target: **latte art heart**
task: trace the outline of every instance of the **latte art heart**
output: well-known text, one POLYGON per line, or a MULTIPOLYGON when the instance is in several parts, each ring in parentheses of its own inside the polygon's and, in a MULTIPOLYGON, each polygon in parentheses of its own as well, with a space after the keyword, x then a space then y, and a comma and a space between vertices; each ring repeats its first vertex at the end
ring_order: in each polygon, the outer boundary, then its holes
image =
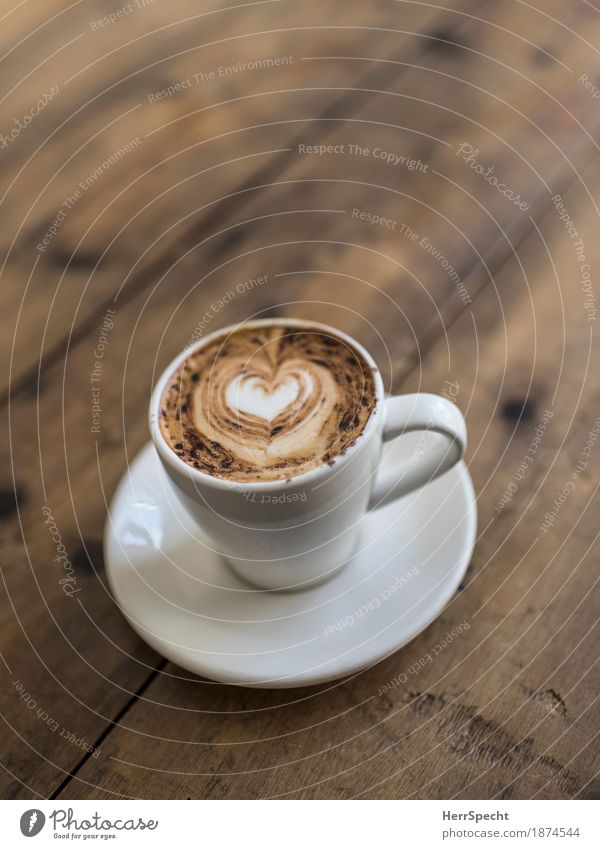
POLYGON ((297 475, 328 461, 349 446, 362 432, 375 404, 374 380, 370 367, 357 352, 336 336, 294 326, 269 325, 238 330, 226 337, 219 338, 190 355, 170 380, 161 403, 161 430, 170 447, 191 467, 219 477, 242 481, 274 480, 297 475))
POLYGON ((289 375, 270 386, 268 381, 258 376, 241 375, 236 377, 227 388, 226 393, 227 404, 231 410, 250 414, 270 422, 300 397, 305 398, 312 390, 312 380, 309 373, 305 373, 302 380, 293 375, 289 375))

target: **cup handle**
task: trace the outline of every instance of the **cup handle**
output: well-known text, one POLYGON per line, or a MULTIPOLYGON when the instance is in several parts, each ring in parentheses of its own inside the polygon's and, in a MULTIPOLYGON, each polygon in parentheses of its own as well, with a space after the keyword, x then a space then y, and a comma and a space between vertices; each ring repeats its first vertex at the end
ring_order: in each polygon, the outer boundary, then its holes
POLYGON ((388 463, 379 467, 371 494, 368 509, 380 507, 422 486, 447 471, 462 459, 466 446, 466 426, 463 416, 454 403, 439 395, 423 393, 388 397, 386 403, 382 440, 386 442, 409 432, 420 431, 427 432, 432 431, 445 437, 414 451, 410 458, 388 463))

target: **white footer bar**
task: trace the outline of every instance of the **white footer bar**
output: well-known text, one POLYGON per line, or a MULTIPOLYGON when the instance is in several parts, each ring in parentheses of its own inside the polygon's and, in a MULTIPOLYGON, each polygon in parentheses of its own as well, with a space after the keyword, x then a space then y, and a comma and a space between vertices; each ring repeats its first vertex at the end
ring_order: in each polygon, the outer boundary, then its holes
POLYGON ((0 844, 11 848, 19 846, 112 845, 120 847, 224 847, 272 849, 317 849, 328 846, 365 849, 378 843, 401 849, 410 845, 428 847, 504 847, 514 849, 548 846, 561 848, 596 849, 600 846, 600 807, 597 801, 368 801, 65 801, 12 801, 0 801, 0 844))

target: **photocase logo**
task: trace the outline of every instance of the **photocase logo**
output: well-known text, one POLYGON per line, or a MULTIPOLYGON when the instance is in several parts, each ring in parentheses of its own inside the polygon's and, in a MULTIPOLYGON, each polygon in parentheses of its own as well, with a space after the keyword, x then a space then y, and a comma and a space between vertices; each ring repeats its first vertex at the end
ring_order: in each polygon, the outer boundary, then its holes
POLYGON ((160 821, 153 819, 145 820, 141 817, 119 818, 113 821, 104 817, 97 811, 78 820, 74 815, 73 808, 54 810, 46 816, 40 809, 29 809, 22 814, 20 820, 20 828, 23 835, 27 837, 35 836, 42 831, 48 818, 49 826, 55 838, 78 838, 82 836, 79 832, 83 832, 83 840, 97 838, 98 834, 93 834, 89 832, 103 832, 106 840, 106 833, 111 832, 156 830, 160 821))
POLYGON ((40 833, 44 826, 46 817, 40 809, 30 809, 23 813, 20 819, 20 828, 23 835, 29 837, 35 836, 40 833))

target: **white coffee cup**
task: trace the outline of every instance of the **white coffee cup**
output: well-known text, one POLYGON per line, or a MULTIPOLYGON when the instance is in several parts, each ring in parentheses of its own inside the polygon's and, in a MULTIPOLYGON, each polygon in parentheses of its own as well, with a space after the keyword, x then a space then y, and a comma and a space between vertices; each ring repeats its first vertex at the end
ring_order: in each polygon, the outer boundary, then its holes
MULTIPOLYGON (((439 395, 422 393, 384 397, 382 377, 369 353, 351 337, 322 323, 287 319, 261 319, 244 323, 245 327, 279 324, 324 332, 339 338, 358 351, 373 370, 376 399, 375 407, 362 433, 348 449, 328 463, 291 478, 273 481, 244 483, 222 479, 192 468, 169 447, 159 428, 160 402, 167 382, 190 353, 235 330, 240 325, 227 326, 205 337, 199 344, 185 350, 169 364, 156 384, 150 403, 150 428, 154 445, 181 502, 238 575, 253 586, 270 590, 302 589, 328 578, 344 566, 355 550, 364 514, 418 489, 451 468, 462 459, 466 444, 466 426, 462 415, 454 403, 439 395), (424 431, 423 444, 398 461, 381 463, 383 443, 413 431, 424 431)), ((202 559, 201 544, 197 556, 202 559)))

